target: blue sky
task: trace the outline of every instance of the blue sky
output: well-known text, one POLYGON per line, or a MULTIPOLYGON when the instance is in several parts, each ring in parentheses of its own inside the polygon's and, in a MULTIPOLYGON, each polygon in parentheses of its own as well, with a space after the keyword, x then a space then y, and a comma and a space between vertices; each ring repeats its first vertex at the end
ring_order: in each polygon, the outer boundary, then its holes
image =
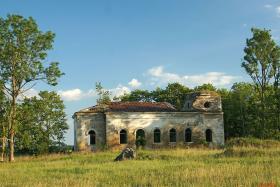
POLYGON ((73 123, 71 116, 75 111, 95 104, 96 95, 94 91, 95 82, 99 81, 115 95, 130 91, 137 88, 144 89, 152 89, 165 86, 169 82, 179 82, 190 87, 209 82, 219 87, 230 88, 233 82, 242 81, 251 81, 240 66, 246 39, 251 36, 250 28, 255 27, 271 29, 273 37, 279 45, 280 37, 280 0, 213 0, 209 1, 201 0, 112 0, 87 0, 82 1, 58 0, 41 1, 35 0, 0 0, 0 16, 4 17, 8 14, 19 14, 27 17, 32 16, 37 22, 40 28, 44 31, 50 30, 56 34, 54 48, 49 54, 47 61, 59 61, 61 69, 66 75, 60 79, 58 87, 51 87, 40 84, 26 95, 35 95, 40 89, 55 90, 61 95, 65 102, 70 129, 66 136, 67 144, 73 144, 73 123))

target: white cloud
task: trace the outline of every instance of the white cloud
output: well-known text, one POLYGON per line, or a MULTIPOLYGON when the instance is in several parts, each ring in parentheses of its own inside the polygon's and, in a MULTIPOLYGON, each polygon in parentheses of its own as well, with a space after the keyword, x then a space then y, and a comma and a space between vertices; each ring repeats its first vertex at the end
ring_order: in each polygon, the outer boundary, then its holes
POLYGON ((137 88, 141 86, 143 84, 136 79, 134 78, 127 84, 129 85, 133 88, 137 88))
MULTIPOLYGON (((97 96, 97 94, 95 90, 91 89, 87 91, 84 91, 78 88, 74 89, 66 90, 62 90, 58 91, 58 93, 61 97, 63 100, 68 101, 77 101, 89 98, 92 98, 97 96)), ((117 98, 125 93, 130 93, 130 89, 127 87, 120 84, 115 88, 113 88, 108 90, 110 93, 112 98, 116 96, 117 98)))
POLYGON ((277 16, 280 17, 280 6, 279 6, 275 8, 277 16))
POLYGON ((32 88, 28 90, 21 94, 20 95, 18 99, 21 100, 23 100, 25 98, 37 97, 39 93, 40 92, 35 89, 32 88))
POLYGON ((152 78, 152 83, 156 81, 160 81, 164 83, 171 82, 182 82, 182 77, 179 76, 179 75, 172 73, 164 72, 164 70, 163 66, 157 66, 159 67, 154 67, 148 70, 148 76, 149 74, 152 78))
POLYGON ((80 100, 85 98, 94 97, 96 95, 95 91, 91 89, 86 92, 85 92, 80 89, 76 88, 76 89, 67 90, 63 91, 63 90, 58 91, 58 93, 62 98, 63 100, 68 101, 75 101, 80 100))
POLYGON ((130 93, 130 89, 127 87, 120 84, 117 86, 118 87, 109 90, 111 94, 112 97, 118 97, 125 94, 126 93, 130 93))
POLYGON ((148 73, 147 73, 150 77, 150 81, 151 85, 155 85, 160 86, 164 84, 175 82, 177 82, 191 87, 203 84, 210 83, 216 86, 225 86, 230 84, 234 81, 240 77, 228 75, 226 73, 220 72, 208 72, 203 74, 193 75, 181 75, 183 76, 173 73, 165 72, 163 66, 157 66, 159 67, 154 67, 148 70, 148 73))
POLYGON ((264 5, 265 8, 272 8, 273 6, 269 4, 264 5))
POLYGON ((278 18, 279 16, 280 18, 280 6, 274 6, 270 4, 267 4, 263 6, 268 9, 274 10, 278 18))

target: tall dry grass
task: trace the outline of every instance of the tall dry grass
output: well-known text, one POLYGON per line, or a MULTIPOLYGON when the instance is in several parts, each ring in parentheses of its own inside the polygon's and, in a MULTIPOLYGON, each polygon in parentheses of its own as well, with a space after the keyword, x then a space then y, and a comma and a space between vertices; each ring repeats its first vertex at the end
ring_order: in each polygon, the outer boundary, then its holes
POLYGON ((86 153, 74 153, 70 155, 53 155, 34 157, 19 157, 15 163, 2 163, 0 166, 0 186, 208 186, 223 186, 227 187, 232 186, 257 186, 263 184, 274 184, 280 187, 280 149, 276 147, 263 149, 248 147, 238 147, 234 146, 227 150, 199 149, 183 149, 161 150, 142 150, 138 152, 138 156, 136 160, 132 160, 120 162, 112 162, 118 153, 114 152, 86 153))

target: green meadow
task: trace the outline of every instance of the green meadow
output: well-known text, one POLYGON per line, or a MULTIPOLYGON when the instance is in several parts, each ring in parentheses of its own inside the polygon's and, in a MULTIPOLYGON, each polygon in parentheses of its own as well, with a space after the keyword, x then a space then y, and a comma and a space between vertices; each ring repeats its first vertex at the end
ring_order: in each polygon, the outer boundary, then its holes
POLYGON ((233 147, 226 149, 210 149, 204 148, 153 150, 143 150, 137 151, 137 159, 118 162, 113 161, 118 154, 118 152, 78 153, 49 155, 34 157, 17 157, 15 163, 0 163, 0 186, 208 186, 223 186, 227 187, 232 186, 280 186, 280 147, 268 147, 264 148, 256 147, 233 147))

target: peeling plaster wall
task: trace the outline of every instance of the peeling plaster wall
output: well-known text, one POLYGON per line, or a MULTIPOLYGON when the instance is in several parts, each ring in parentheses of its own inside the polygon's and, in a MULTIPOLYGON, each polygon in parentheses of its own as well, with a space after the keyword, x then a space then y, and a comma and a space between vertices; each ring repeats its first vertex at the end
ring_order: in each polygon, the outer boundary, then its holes
POLYGON ((210 113, 188 112, 174 112, 170 113, 166 112, 158 112, 160 113, 152 112, 111 112, 106 114, 106 141, 108 148, 117 149, 121 149, 127 146, 134 146, 136 138, 136 130, 141 129, 145 130, 146 148, 152 148, 182 146, 186 144, 184 140, 185 140, 185 129, 190 128, 192 131, 192 143, 200 143, 205 141, 205 133, 206 129, 211 129, 213 133, 213 140, 212 144, 215 146, 224 145, 224 138, 223 115, 222 113, 210 113), (128 136, 128 144, 120 144, 120 136, 119 132, 123 129, 127 130, 128 136), (176 129, 177 135, 177 143, 169 143, 169 130, 172 128, 176 129), (161 131, 161 143, 154 143, 154 139, 153 131, 158 127, 161 131))
POLYGON ((224 145, 224 136, 223 113, 189 112, 114 112, 109 112, 105 114, 100 113, 76 114, 74 121, 74 133, 75 143, 74 141, 75 150, 80 151, 99 150, 105 147, 112 149, 122 149, 128 146, 135 146, 136 136, 136 130, 141 129, 145 130, 146 148, 153 148, 170 147, 183 146, 190 143, 185 143, 185 130, 189 127, 192 131, 192 142, 198 144, 205 141, 205 133, 206 129, 211 129, 213 134, 213 140, 212 145, 217 146, 224 145), (93 129, 96 133, 96 145, 92 146, 89 145, 89 138, 88 131, 93 129), (128 144, 120 144, 120 132, 123 128, 127 131, 128 139, 128 144), (169 130, 172 128, 176 129, 177 139, 176 143, 169 143, 169 130), (161 143, 154 143, 154 136, 153 132, 157 127, 161 132, 161 143))
POLYGON ((101 113, 79 113, 74 116, 74 147, 76 151, 85 151, 96 150, 104 148, 106 141, 105 143, 106 137, 106 132, 105 115, 101 113), (94 130, 96 134, 96 145, 89 145, 89 137, 88 133, 90 130, 94 130))

